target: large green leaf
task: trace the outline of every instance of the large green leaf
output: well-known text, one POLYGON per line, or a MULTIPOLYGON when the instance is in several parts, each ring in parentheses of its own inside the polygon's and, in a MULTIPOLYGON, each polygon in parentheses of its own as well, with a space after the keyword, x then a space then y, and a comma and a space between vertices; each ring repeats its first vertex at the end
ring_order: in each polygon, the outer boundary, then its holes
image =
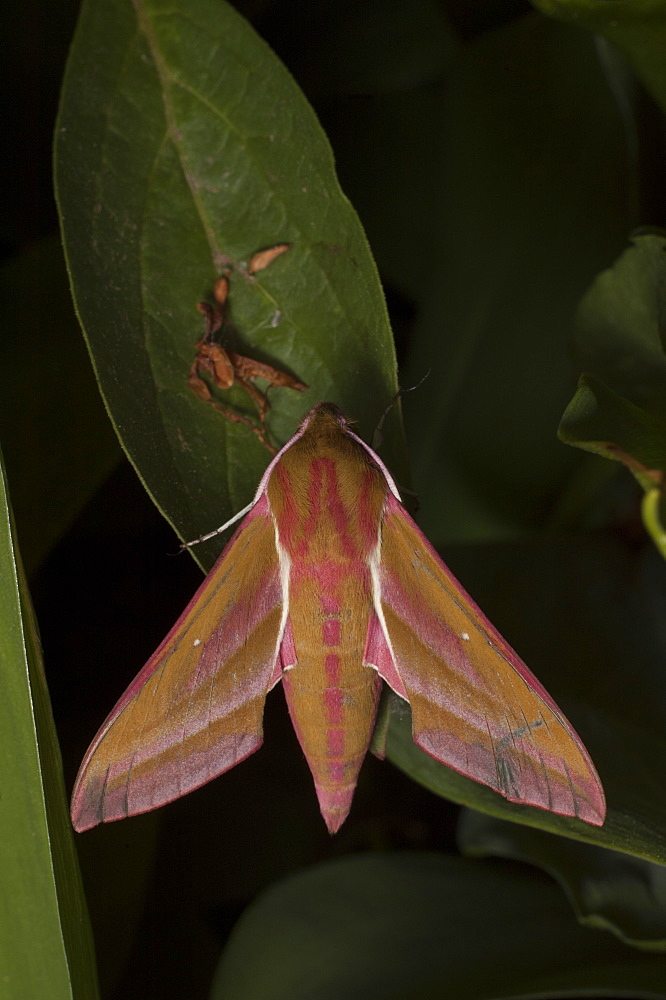
MULTIPOLYGON (((215 278, 228 267, 232 272, 231 307, 236 349, 294 373, 311 387, 304 397, 285 389, 274 391, 269 431, 276 444, 295 431, 297 418, 316 401, 330 398, 358 422, 367 436, 397 387, 393 345, 377 274, 359 220, 337 184, 330 147, 303 95, 275 55, 224 0, 119 0, 111 6, 89 0, 83 6, 64 84, 56 140, 56 181, 63 233, 74 297, 107 406, 129 456, 158 505, 183 535, 191 537, 216 525, 249 500, 268 456, 249 429, 228 423, 187 389, 186 378, 203 325, 194 304, 210 295, 215 278), (292 249, 254 279, 243 264, 255 250, 285 240, 292 249)), ((405 473, 396 412, 389 417, 388 449, 393 467, 405 473)), ((243 396, 231 395, 231 405, 242 406, 243 396)), ((209 564, 211 548, 198 556, 209 564)))
POLYGON ((554 876, 563 885, 581 923, 589 927, 609 930, 626 943, 652 951, 666 951, 666 867, 596 846, 576 842, 494 818, 472 810, 463 810, 458 827, 458 842, 467 855, 474 857, 496 855, 536 864, 554 876))
POLYGON ((0 993, 12 1000, 33 1000, 37 997, 90 999, 97 997, 95 965, 85 905, 65 796, 61 763, 44 674, 36 625, 10 526, 10 513, 3 468, 0 460, 0 707, 0 750, 3 812, 0 852, 0 993))
POLYGON ((577 926, 558 887, 528 869, 499 864, 491 866, 433 854, 387 854, 351 856, 304 872, 269 889, 242 916, 221 959, 210 1000, 357 1000, 435 1000, 442 997, 471 1000, 533 996, 622 996, 658 998, 666 996, 666 960, 624 947, 611 937, 577 926))

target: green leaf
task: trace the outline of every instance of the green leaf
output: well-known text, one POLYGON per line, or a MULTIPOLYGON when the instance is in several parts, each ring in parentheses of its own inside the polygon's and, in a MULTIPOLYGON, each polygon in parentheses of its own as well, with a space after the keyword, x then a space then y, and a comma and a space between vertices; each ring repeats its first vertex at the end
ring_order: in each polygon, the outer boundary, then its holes
POLYGON ((10 514, 3 469, 0 461, 0 703, 0 758, 2 762, 2 835, 0 839, 0 979, 3 994, 15 1000, 49 997, 58 1000, 75 997, 92 998, 97 996, 95 964, 85 904, 66 801, 59 750, 47 692, 36 625, 10 526, 10 514))
MULTIPOLYGON (((646 234, 634 236, 631 247, 622 254, 612 267, 599 275, 582 301, 578 315, 578 353, 581 367, 585 369, 575 395, 563 415, 559 430, 559 437, 567 443, 622 462, 631 470, 645 491, 660 491, 666 474, 666 239, 663 235, 646 234)), ((645 514, 646 525, 664 554, 666 550, 660 540, 662 531, 655 503, 645 514)))
POLYGON ((634 234, 630 244, 612 265, 597 276, 579 305, 577 320, 576 355, 580 368, 593 374, 613 390, 649 412, 664 418, 666 411, 666 235, 655 233, 634 234))
POLYGON ((540 809, 510 803, 494 792, 442 766, 419 749, 412 740, 409 715, 404 708, 393 715, 387 743, 387 757, 412 777, 438 794, 491 815, 666 864, 666 739, 663 664, 666 658, 661 607, 666 606, 666 579, 662 562, 649 547, 646 552, 621 538, 594 534, 550 539, 518 545, 459 547, 447 553, 449 565, 560 706, 584 742, 596 766, 606 793, 608 813, 602 828, 540 809))
POLYGON ((644 84, 664 110, 666 110, 666 61, 663 56, 666 49, 666 3, 662 0, 614 0, 610 3, 605 0, 532 0, 533 5, 546 14, 587 28, 611 42, 622 52, 644 84))
POLYGON ((257 899, 237 924, 218 968, 210 1000, 335 1000, 424 1000, 451 996, 461 1000, 534 996, 666 996, 666 965, 663 958, 621 947, 615 939, 577 926, 559 889, 548 880, 535 877, 534 871, 504 864, 486 865, 445 856, 404 852, 400 854, 365 854, 320 865, 274 886, 257 899))
POLYGON ((527 862, 539 866, 558 880, 565 890, 581 923, 588 927, 608 930, 626 943, 651 951, 666 951, 666 869, 662 866, 598 847, 576 842, 487 816, 472 810, 463 810, 458 827, 458 843, 468 857, 499 856, 527 862))
POLYGON ((666 421, 650 413, 614 391, 590 374, 583 374, 580 379, 577 392, 563 415, 559 430, 559 437, 564 442, 621 462, 631 470, 646 491, 661 482, 666 464, 666 421))
MULTIPOLYGON (((210 295, 217 276, 231 268, 231 319, 235 332, 234 349, 293 373, 311 387, 303 396, 284 388, 273 391, 269 435, 279 445, 295 431, 298 418, 318 400, 330 399, 358 421, 367 438, 397 387, 394 350, 379 281, 360 223, 337 183, 331 149, 304 97, 279 60, 230 5, 219 0, 126 0, 110 5, 84 2, 67 70, 57 130, 56 177, 59 208, 74 297, 106 403, 127 452, 156 503, 183 536, 191 538, 219 524, 249 500, 269 456, 246 426, 231 425, 187 388, 186 379, 203 326, 194 304, 210 295), (252 252, 284 240, 292 249, 253 279, 245 266, 252 252)), ((389 460, 399 476, 405 468, 397 412, 389 416, 389 460)), ((203 563, 209 564, 219 541, 197 551, 203 563)), ((244 406, 244 396, 230 395, 231 406, 244 406)))

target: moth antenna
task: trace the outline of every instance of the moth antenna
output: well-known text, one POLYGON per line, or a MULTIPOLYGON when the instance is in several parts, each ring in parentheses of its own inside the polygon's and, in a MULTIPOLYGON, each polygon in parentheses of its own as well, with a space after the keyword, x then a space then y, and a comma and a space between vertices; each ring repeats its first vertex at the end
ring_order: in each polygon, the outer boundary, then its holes
POLYGON ((382 431, 386 418, 393 407, 401 396, 407 393, 418 389, 431 374, 431 369, 429 369, 416 384, 406 388, 399 388, 385 408, 376 426, 373 436, 371 445, 374 450, 378 450, 383 442, 382 431))
POLYGON ((255 499, 245 507, 237 513, 223 525, 191 541, 181 543, 180 547, 181 551, 192 547, 198 544, 205 542, 222 533, 246 514, 255 506, 255 499))

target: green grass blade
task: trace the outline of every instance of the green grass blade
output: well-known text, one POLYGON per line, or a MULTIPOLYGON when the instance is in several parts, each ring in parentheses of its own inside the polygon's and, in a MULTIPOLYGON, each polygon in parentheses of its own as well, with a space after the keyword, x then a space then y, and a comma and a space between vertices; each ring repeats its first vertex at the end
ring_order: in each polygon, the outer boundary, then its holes
POLYGON ((0 845, 0 993, 12 1000, 95 998, 97 994, 95 966, 85 904, 65 796, 60 757, 44 674, 36 625, 13 537, 4 474, 0 461, 0 690, 0 758, 2 770, 3 821, 0 845))

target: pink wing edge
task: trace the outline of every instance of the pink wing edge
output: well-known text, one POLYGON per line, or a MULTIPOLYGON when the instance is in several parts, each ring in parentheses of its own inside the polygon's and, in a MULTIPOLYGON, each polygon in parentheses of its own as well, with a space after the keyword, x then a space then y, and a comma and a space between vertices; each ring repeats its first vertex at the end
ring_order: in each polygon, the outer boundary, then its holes
MULTIPOLYGON (((495 628, 443 561, 435 549, 402 505, 399 491, 388 469, 372 448, 352 431, 346 418, 338 408, 333 406, 342 430, 365 450, 382 473, 389 489, 384 514, 405 520, 416 534, 421 544, 434 560, 444 577, 468 604, 472 614, 477 616, 482 630, 504 659, 551 710, 571 737, 587 766, 588 778, 586 785, 587 800, 582 803, 575 800, 582 808, 577 817, 595 826, 603 825, 606 814, 606 802, 603 787, 593 763, 580 737, 554 700, 518 655, 495 628)), ((409 698, 392 653, 390 640, 381 609, 379 575, 375 564, 372 574, 376 591, 373 597, 374 608, 369 625, 363 661, 365 665, 374 668, 395 693, 409 703, 409 698)), ((442 761, 424 745, 423 750, 435 759, 466 777, 475 780, 470 774, 450 763, 442 761)), ((574 814, 551 808, 553 813, 569 816, 574 814)), ((309 413, 298 434, 304 431, 310 418, 309 413)), ((512 801, 510 796, 495 788, 500 795, 512 801)), ((380 561, 380 541, 375 559, 380 561)), ((534 807, 543 809, 547 807, 535 802, 534 807)))
MULTIPOLYGON (((214 574, 238 537, 253 520, 270 515, 268 501, 264 491, 258 491, 252 505, 209 572, 167 635, 121 696, 98 731, 85 755, 78 772, 71 798, 71 815, 74 828, 80 833, 99 824, 121 818, 128 814, 106 817, 102 820, 90 804, 86 779, 89 765, 97 749, 113 722, 160 665, 164 653, 190 612, 195 607, 208 586, 210 576, 214 574)), ((281 680, 283 669, 295 662, 295 651, 288 620, 288 608, 285 602, 279 631, 276 637, 276 657, 266 688, 266 694, 281 680)), ((246 745, 231 765, 220 770, 220 774, 246 759, 259 749, 264 740, 260 739, 246 745)), ((132 810, 131 815, 140 815, 181 796, 175 795, 161 803, 132 810)), ((187 792, 194 791, 219 775, 213 774, 187 788, 187 792)))
MULTIPOLYGON (((282 456, 304 433, 317 407, 314 407, 306 416, 296 432, 277 453, 267 467, 260 481, 252 502, 217 531, 222 531, 241 518, 241 522, 213 566, 172 628, 117 702, 98 731, 86 753, 79 769, 72 792, 70 809, 73 826, 80 833, 103 822, 123 817, 119 815, 102 820, 91 803, 86 779, 89 765, 97 749, 113 722, 160 665, 162 655, 171 642, 174 635, 206 589, 210 575, 214 573, 239 535, 254 519, 269 515, 269 509, 266 488, 270 475, 282 456)), ((281 680, 283 671, 296 662, 295 651, 288 619, 288 607, 286 602, 276 643, 276 659, 266 689, 266 694, 281 680)), ((261 746, 262 740, 255 742, 239 755, 233 766, 250 756, 261 746)), ((148 805, 142 809, 133 810, 131 815, 139 815, 158 806, 148 805)), ((212 776, 187 789, 192 791, 211 780, 212 776)), ((338 411, 342 427, 346 424, 344 416, 338 411)))
MULTIPOLYGON (((353 433, 346 430, 368 451, 385 475, 390 489, 387 499, 385 513, 407 521, 411 529, 415 531, 422 545, 435 561, 443 575, 470 606, 471 611, 478 616, 481 626, 501 655, 553 712, 571 736, 587 765, 590 779, 587 789, 589 797, 588 808, 577 817, 597 827, 604 824, 606 813, 606 802, 602 784, 592 761, 580 737, 554 700, 535 676, 487 618, 443 561, 435 549, 404 508, 394 483, 387 471, 372 449, 353 433)), ((374 609, 371 617, 363 660, 364 664, 377 670, 380 676, 399 697, 409 702, 409 697, 395 662, 390 640, 381 611, 378 576, 375 570, 372 575, 378 589, 374 596, 374 609)), ((442 761, 424 745, 420 747, 434 759, 471 780, 476 780, 468 773, 451 763, 442 761)), ((534 808, 548 808, 534 802, 534 808)), ((559 814, 568 816, 573 814, 560 812, 559 814)), ((558 814, 558 810, 553 807, 552 812, 558 814)), ((495 787, 497 794, 504 794, 495 787)))

